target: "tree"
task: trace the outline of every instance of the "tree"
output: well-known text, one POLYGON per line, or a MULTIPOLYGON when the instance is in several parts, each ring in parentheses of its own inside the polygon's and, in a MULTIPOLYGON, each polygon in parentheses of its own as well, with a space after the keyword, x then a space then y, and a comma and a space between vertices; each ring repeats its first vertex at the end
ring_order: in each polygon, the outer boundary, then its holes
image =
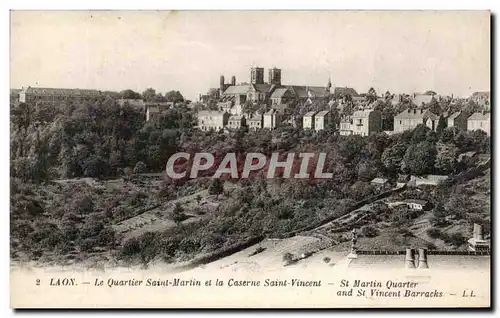
POLYGON ((441 134, 447 126, 446 119, 441 115, 439 118, 437 127, 436 128, 436 132, 439 134, 441 134))
POLYGON ((442 114, 442 110, 437 100, 433 97, 432 97, 431 101, 428 106, 429 111, 433 113, 434 114, 438 115, 438 116, 442 114))
POLYGON ((454 172, 456 167, 458 163, 457 158, 458 148, 451 144, 438 144, 437 148, 437 152, 435 164, 435 168, 442 173, 447 174, 454 172))
POLYGON ((430 128, 423 124, 418 124, 411 132, 411 143, 416 144, 427 140, 428 132, 431 131, 430 128))
POLYGON ((166 98, 167 102, 171 102, 176 103, 185 101, 184 100, 184 98, 182 94, 178 91, 177 91, 171 90, 173 91, 170 91, 165 94, 165 100, 166 98))
POLYGON ((287 252, 283 254, 283 258, 282 258, 284 263, 286 264, 284 265, 288 265, 291 264, 294 260, 294 255, 292 253, 288 252, 287 252))
POLYGON ((125 99, 141 99, 142 95, 130 89, 128 89, 120 92, 120 98, 125 99))
POLYGON ((368 92, 366 96, 366 101, 370 104, 376 101, 377 99, 377 94, 374 88, 372 86, 368 91, 368 92))
POLYGON ((146 166, 142 161, 138 161, 140 162, 137 162, 134 168, 134 174, 140 174, 145 172, 146 170, 146 166))
POLYGON ((156 96, 156 91, 152 88, 148 88, 142 93, 142 97, 144 101, 148 102, 152 102, 156 100, 157 94, 156 96))
POLYGON ((184 209, 178 201, 175 205, 171 215, 172 220, 178 225, 188 217, 184 214, 184 209))
POLYGON ((224 187, 222 181, 218 178, 214 178, 209 187, 208 191, 210 195, 216 195, 217 197, 218 198, 220 194, 222 194, 224 190, 224 187))
POLYGON ((386 148, 382 154, 381 160, 385 167, 387 169, 392 172, 400 171, 401 166, 406 150, 406 145, 402 143, 397 143, 391 147, 386 148))
POLYGON ((406 173, 417 175, 425 175, 431 171, 435 161, 436 153, 435 147, 431 144, 426 142, 421 142, 419 143, 410 145, 406 151, 403 161, 402 166, 402 170, 406 173))

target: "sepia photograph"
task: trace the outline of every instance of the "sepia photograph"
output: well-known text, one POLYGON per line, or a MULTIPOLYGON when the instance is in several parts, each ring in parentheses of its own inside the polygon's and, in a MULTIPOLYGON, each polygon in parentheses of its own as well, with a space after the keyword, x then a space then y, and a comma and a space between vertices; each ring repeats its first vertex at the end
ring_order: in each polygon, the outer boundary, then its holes
POLYGON ((17 308, 489 308, 491 304, 492 165, 491 160, 491 11, 122 11, 118 10, 42 11, 11 10, 10 17, 10 307, 17 308))

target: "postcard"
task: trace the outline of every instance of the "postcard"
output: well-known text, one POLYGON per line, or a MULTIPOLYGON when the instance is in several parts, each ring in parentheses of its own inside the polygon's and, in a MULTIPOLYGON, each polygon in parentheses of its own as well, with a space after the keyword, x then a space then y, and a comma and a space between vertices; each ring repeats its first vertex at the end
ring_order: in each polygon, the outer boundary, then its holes
POLYGON ((491 140, 490 47, 491 12, 483 11, 12 11, 10 15, 10 282, 11 308, 425 308, 489 308, 491 304, 491 140))

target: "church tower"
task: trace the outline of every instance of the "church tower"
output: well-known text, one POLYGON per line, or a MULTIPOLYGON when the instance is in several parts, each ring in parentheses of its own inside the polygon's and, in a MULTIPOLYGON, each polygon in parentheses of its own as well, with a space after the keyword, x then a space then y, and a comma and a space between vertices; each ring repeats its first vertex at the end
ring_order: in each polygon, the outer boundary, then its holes
POLYGON ((221 95, 224 91, 225 85, 225 79, 223 75, 221 75, 220 78, 220 93, 221 95))
POLYGON ((278 69, 274 67, 271 69, 269 69, 269 74, 268 78, 269 84, 281 86, 281 69, 278 69))
POLYGON ((252 67, 251 70, 251 84, 264 84, 264 68, 258 67, 252 67))

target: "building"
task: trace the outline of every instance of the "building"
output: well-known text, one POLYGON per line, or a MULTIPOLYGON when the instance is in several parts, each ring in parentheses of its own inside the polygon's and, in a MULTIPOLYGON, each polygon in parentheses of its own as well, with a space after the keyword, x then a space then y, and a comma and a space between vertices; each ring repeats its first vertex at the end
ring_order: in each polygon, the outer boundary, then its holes
POLYGON ((281 86, 281 69, 276 69, 278 68, 274 67, 273 68, 269 70, 269 74, 268 78, 269 84, 281 86))
POLYGON ((219 101, 223 102, 232 101, 236 105, 245 103, 248 101, 255 103, 269 104, 274 105, 284 104, 294 100, 301 101, 310 101, 321 98, 328 98, 330 95, 330 90, 328 84, 326 87, 314 86, 288 85, 283 85, 282 82, 281 70, 277 68, 273 68, 269 70, 269 74, 268 83, 264 82, 264 68, 258 67, 253 67, 250 71, 250 84, 244 84, 236 85, 235 80, 229 85, 223 83, 223 76, 221 76, 221 89, 224 89, 219 101))
POLYGON ((303 129, 313 129, 315 128, 314 123, 315 125, 315 116, 316 112, 314 111, 309 111, 311 112, 307 112, 303 117, 303 129))
POLYGON ((355 89, 348 87, 333 87, 332 89, 331 87, 331 92, 334 98, 342 98, 348 96, 355 97, 359 97, 359 95, 356 91, 355 89))
POLYGON ((264 84, 264 68, 258 67, 252 67, 251 70, 251 84, 264 84))
POLYGON ((489 137, 490 133, 490 129, 491 127, 490 120, 491 116, 490 113, 482 113, 478 112, 471 115, 467 120, 467 130, 472 131, 477 130, 481 130, 485 132, 489 137))
POLYGON ((295 95, 291 89, 284 87, 286 88, 279 88, 274 91, 270 98, 271 98, 271 104, 274 105, 284 104, 288 102, 292 101, 296 98, 295 95))
POLYGON ((425 125, 430 129, 433 131, 436 131, 439 121, 439 116, 429 111, 428 110, 427 116, 425 120, 425 125))
POLYGON ((144 104, 144 106, 146 110, 146 121, 149 121, 158 116, 162 114, 168 109, 172 108, 175 104, 172 102, 148 102, 144 104))
MULTIPOLYGON (((232 76, 231 81, 231 83, 225 83, 225 79, 223 75, 222 76, 221 74, 220 79, 218 94, 219 96, 223 94, 228 87, 237 85, 236 84, 236 77, 234 76, 232 76)), ((210 90, 209 93, 210 95, 210 90)))
POLYGON ((351 135, 352 135, 353 131, 352 126, 353 122, 352 120, 352 116, 344 116, 340 121, 339 134, 344 136, 351 135))
POLYGON ((263 115, 263 127, 269 129, 273 129, 277 127, 279 125, 280 121, 280 117, 281 117, 279 113, 276 109, 271 109, 263 115))
POLYGON ((420 124, 424 124, 428 116, 429 112, 428 110, 418 109, 408 109, 398 114, 394 118, 394 132, 398 133, 404 131, 413 129, 420 124))
POLYGON ((228 120, 230 116, 229 113, 220 111, 209 111, 205 110, 198 113, 198 128, 203 131, 214 130, 220 130, 224 128, 228 124, 228 120))
POLYGON ((469 251, 478 252, 489 252, 490 248, 489 246, 489 242, 484 239, 483 231, 483 227, 482 226, 478 224, 474 224, 473 227, 473 236, 472 238, 468 240, 468 247, 469 251))
POLYGON ((354 135, 368 136, 372 133, 382 131, 382 121, 381 112, 377 110, 371 109, 366 109, 364 110, 359 110, 354 112, 352 118, 352 131, 354 135))
POLYGON ((260 130, 263 126, 263 115, 258 114, 248 119, 247 124, 250 130, 260 130))
POLYGON ((395 106, 404 101, 404 95, 400 94, 392 94, 390 98, 390 103, 391 101, 392 106, 395 106))
POLYGON ((409 209, 421 211, 428 210, 430 206, 428 201, 424 200, 413 199, 409 199, 404 201, 409 209))
POLYGON ((467 115, 463 111, 459 111, 454 113, 447 117, 447 127, 456 127, 463 130, 467 130, 467 115))
POLYGON ((227 127, 231 129, 238 129, 244 126, 246 126, 246 120, 245 116, 237 115, 231 115, 228 119, 227 127))
POLYGON ((233 101, 227 101, 223 102, 218 102, 217 104, 217 108, 222 111, 230 113, 231 108, 233 107, 234 103, 233 101))
POLYGON ((323 111, 321 111, 316 114, 315 116, 315 120, 314 129, 317 131, 323 130, 328 128, 330 125, 331 119, 330 112, 327 110, 323 111))
POLYGON ((78 102, 95 102, 103 98, 104 96, 101 92, 97 90, 74 89, 48 88, 29 87, 25 88, 22 88, 19 94, 19 101, 22 103, 33 103, 54 104, 67 101, 78 102))
POLYGON ((379 189, 386 189, 391 187, 391 186, 388 179, 378 177, 371 180, 370 183, 371 184, 375 186, 379 189))

